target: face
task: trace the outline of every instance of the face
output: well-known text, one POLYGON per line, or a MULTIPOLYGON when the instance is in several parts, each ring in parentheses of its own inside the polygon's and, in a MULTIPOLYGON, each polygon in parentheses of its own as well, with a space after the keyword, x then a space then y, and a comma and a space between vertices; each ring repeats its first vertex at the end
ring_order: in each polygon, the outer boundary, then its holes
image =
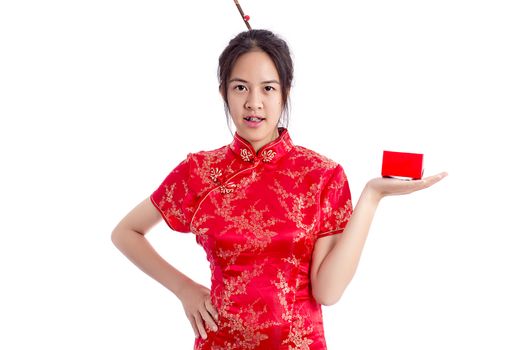
POLYGON ((262 51, 252 51, 239 56, 233 68, 228 83, 227 101, 230 113, 238 134, 251 143, 255 151, 278 137, 277 125, 282 112, 283 104, 278 72, 273 62, 268 54, 262 51))

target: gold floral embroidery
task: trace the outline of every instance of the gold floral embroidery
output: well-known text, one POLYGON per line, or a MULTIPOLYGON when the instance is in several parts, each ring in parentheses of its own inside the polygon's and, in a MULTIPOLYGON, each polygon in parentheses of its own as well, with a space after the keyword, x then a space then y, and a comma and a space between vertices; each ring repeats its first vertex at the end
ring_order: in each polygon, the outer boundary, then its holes
POLYGON ((279 300, 282 307, 282 314, 281 316, 283 320, 288 321, 292 320, 293 305, 288 305, 287 299, 288 295, 292 290, 295 294, 296 290, 295 289, 291 289, 288 284, 287 280, 284 276, 283 272, 280 269, 277 274, 278 281, 271 281, 277 288, 279 292, 278 293, 279 300))
POLYGON ((272 150, 264 150, 261 154, 262 157, 264 162, 269 162, 273 159, 276 154, 276 152, 272 150))
POLYGON ((313 332, 314 328, 310 324, 307 328, 305 323, 309 323, 308 318, 302 315, 298 315, 296 319, 293 321, 291 330, 287 339, 283 341, 283 344, 289 344, 289 350, 308 350, 311 348, 308 346, 314 342, 308 336, 313 332))
POLYGON ((210 172, 210 178, 211 178, 213 182, 217 183, 219 181, 218 178, 218 177, 222 176, 222 171, 218 168, 212 168, 210 172))
POLYGON ((296 227, 304 231, 298 234, 295 240, 299 240, 305 236, 313 233, 316 224, 314 221, 304 222, 307 217, 306 212, 316 205, 316 200, 318 189, 318 184, 311 184, 307 193, 301 193, 297 194, 293 191, 287 191, 281 183, 275 179, 274 182, 274 186, 268 186, 269 189, 275 192, 277 198, 286 217, 295 223, 296 227))
POLYGON ((228 194, 232 192, 233 192, 236 187, 236 184, 232 183, 227 183, 225 184, 220 186, 220 192, 223 194, 228 194))
POLYGON ((245 149, 245 148, 241 150, 240 154, 243 160, 249 162, 253 158, 253 154, 247 149, 245 149))
POLYGON ((229 338, 233 341, 226 341, 223 348, 216 346, 211 349, 231 350, 260 349, 261 343, 269 338, 264 331, 270 327, 279 325, 278 321, 270 320, 264 320, 268 310, 268 306, 259 298, 239 306, 237 308, 233 300, 237 296, 247 294, 248 285, 255 279, 264 273, 264 269, 268 262, 267 257, 265 260, 254 264, 252 269, 246 269, 236 276, 224 277, 222 292, 217 297, 217 306, 220 316, 219 329, 228 329, 229 338))
POLYGON ((293 254, 290 255, 290 256, 282 260, 287 262, 291 264, 296 267, 299 267, 300 263, 300 259, 299 259, 293 254))
MULTIPOLYGON (((176 196, 175 197, 176 187, 177 184, 172 184, 165 187, 165 193, 160 202, 159 203, 159 207, 167 207, 166 211, 167 217, 173 217, 174 221, 179 222, 185 225, 188 223, 185 215, 181 208, 180 204, 182 200, 176 196), (176 205, 172 205, 171 203, 176 203, 176 205)), ((183 184, 185 189, 187 185, 184 181, 183 184)))

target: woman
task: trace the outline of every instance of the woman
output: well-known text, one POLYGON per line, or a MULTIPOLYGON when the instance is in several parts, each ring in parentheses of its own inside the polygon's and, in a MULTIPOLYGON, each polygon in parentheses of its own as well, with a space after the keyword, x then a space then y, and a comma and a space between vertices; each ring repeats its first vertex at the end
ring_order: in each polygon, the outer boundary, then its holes
POLYGON ((405 194, 429 187, 448 174, 443 173, 415 181, 375 178, 367 183, 354 210, 346 176, 341 166, 328 158, 292 142, 287 126, 288 99, 293 75, 293 66, 287 44, 268 30, 248 30, 232 39, 219 58, 220 91, 226 108, 236 128, 232 143, 214 150, 191 153, 171 172, 154 192, 123 218, 112 233, 112 241, 132 262, 175 294, 180 300, 195 333, 195 349, 327 349, 323 329, 321 305, 331 305, 337 302, 354 274, 377 206, 383 196, 405 194), (212 271, 211 290, 191 280, 159 256, 145 238, 145 234, 163 218, 172 230, 195 233, 196 241, 205 249, 212 271))

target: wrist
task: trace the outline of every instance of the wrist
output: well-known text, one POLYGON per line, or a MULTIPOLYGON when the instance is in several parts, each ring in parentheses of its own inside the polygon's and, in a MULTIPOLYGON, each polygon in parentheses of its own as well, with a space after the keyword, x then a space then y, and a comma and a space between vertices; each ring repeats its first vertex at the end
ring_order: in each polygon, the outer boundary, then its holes
POLYGON ((182 276, 179 280, 175 282, 175 286, 173 288, 169 288, 173 294, 175 294, 180 300, 186 294, 189 289, 190 292, 191 288, 190 287, 195 283, 193 280, 186 276, 182 276))
POLYGON ((385 196, 382 192, 378 190, 374 187, 368 181, 365 186, 361 195, 362 197, 366 197, 370 200, 377 204, 379 203, 381 199, 385 196))

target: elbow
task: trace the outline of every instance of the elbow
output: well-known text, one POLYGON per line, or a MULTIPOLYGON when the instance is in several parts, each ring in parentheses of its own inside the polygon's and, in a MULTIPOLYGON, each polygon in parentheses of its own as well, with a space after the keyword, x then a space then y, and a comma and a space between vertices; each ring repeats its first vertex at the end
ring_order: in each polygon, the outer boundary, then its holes
POLYGON ((111 237, 111 242, 116 246, 118 247, 119 239, 119 232, 116 227, 111 233, 110 239, 111 237))
POLYGON ((121 249, 122 244, 125 238, 125 234, 124 230, 123 230, 117 226, 111 233, 110 239, 111 237, 111 242, 119 249, 121 249))
POLYGON ((337 303, 340 299, 341 298, 335 297, 330 297, 332 298, 327 298, 323 300, 321 304, 325 306, 331 306, 337 303))
POLYGON ((118 249, 122 251, 127 246, 133 242, 137 236, 144 236, 144 234, 136 231, 132 229, 127 229, 125 226, 117 225, 113 230, 110 237, 112 242, 118 249))
POLYGON ((337 294, 332 292, 326 291, 328 292, 319 292, 313 293, 313 296, 317 302, 318 303, 325 306, 330 306, 336 304, 340 299, 340 295, 337 294))

